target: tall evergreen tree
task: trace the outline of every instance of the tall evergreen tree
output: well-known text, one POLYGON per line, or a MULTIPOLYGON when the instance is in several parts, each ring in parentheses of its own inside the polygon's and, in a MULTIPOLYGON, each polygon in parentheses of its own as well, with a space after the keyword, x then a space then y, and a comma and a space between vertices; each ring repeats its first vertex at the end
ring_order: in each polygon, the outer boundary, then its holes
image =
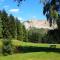
POLYGON ((0 38, 2 38, 2 23, 1 16, 2 14, 0 10, 0 38))
POLYGON ((11 14, 10 13, 9 20, 9 27, 8 28, 11 34, 12 38, 16 38, 16 30, 17 32, 16 27, 16 21, 13 15, 11 14))
POLYGON ((22 25, 18 19, 16 17, 16 21, 17 33, 17 40, 23 41, 23 34, 22 25))
POLYGON ((11 35, 8 29, 9 24, 8 15, 4 9, 2 12, 1 21, 2 19, 2 25, 3 25, 2 29, 3 41, 3 49, 2 47, 3 51, 3 54, 6 54, 4 55, 12 53, 11 52, 11 35))
POLYGON ((23 24, 22 24, 23 36, 23 41, 27 42, 28 40, 28 32, 23 24))

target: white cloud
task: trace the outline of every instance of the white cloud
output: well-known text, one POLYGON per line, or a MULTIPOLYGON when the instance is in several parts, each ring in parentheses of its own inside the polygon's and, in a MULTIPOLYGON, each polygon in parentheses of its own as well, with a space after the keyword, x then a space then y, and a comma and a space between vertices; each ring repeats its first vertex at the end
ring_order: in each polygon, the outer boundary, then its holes
POLYGON ((17 18, 20 20, 22 20, 22 18, 20 17, 17 18))
POLYGON ((17 18, 21 21, 19 22, 23 22, 23 18, 19 17, 17 18))
POLYGON ((14 12, 19 12, 19 9, 11 9, 8 11, 12 12, 16 13, 14 12))

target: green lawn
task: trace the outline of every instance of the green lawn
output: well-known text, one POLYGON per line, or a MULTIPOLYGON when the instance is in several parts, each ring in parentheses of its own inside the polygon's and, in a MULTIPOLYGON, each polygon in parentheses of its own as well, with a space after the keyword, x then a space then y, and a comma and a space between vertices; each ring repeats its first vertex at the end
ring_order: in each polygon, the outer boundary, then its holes
POLYGON ((34 52, 30 53, 26 53, 22 54, 24 53, 17 54, 6 56, 0 56, 0 60, 60 60, 60 54, 58 53, 48 52, 50 53, 44 52, 34 52))
MULTIPOLYGON (((52 52, 40 51, 41 52, 35 51, 37 52, 31 52, 23 53, 19 53, 11 55, 5 56, 0 56, 0 60, 60 60, 60 53, 58 52, 52 52)), ((37 47, 49 47, 51 45, 49 44, 44 44, 36 43, 32 43, 28 42, 30 43, 18 41, 16 40, 12 40, 12 45, 17 46, 30 47, 30 46, 37 47)), ((56 44, 56 48, 60 48, 60 44, 56 44)), ((0 42, 1 47, 2 45, 2 43, 0 42)))
MULTIPOLYGON (((34 43, 28 42, 24 42, 16 40, 12 40, 12 45, 15 46, 26 46, 30 47, 28 46, 40 47, 48 47, 52 44, 47 44, 43 43, 45 44, 39 43, 34 43)), ((56 46, 56 48, 60 48, 60 44, 55 44, 56 46)), ((2 45, 2 39, 0 39, 0 48, 2 45)))
MULTIPOLYGON (((16 40, 12 40, 12 44, 15 46, 26 46, 30 47, 28 46, 40 47, 50 47, 51 44, 47 44, 43 43, 45 44, 39 43, 34 43, 28 42, 24 42, 16 40)), ((56 46, 56 48, 60 48, 60 44, 55 44, 56 46)))

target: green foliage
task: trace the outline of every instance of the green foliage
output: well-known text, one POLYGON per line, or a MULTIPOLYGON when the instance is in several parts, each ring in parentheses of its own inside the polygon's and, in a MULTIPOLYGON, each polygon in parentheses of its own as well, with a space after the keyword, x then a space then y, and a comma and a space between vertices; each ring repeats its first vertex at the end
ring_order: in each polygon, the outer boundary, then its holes
POLYGON ((28 39, 27 35, 27 31, 24 25, 16 18, 16 24, 17 32, 16 30, 17 34, 17 40, 23 41, 27 41, 28 39))
POLYGON ((60 0, 44 0, 43 3, 44 5, 43 10, 43 14, 46 15, 48 21, 49 21, 51 27, 53 22, 54 25, 54 23, 57 24, 58 28, 58 30, 53 30, 51 34, 51 31, 48 32, 46 37, 47 39, 46 38, 48 44, 49 43, 60 43, 60 0))
POLYGON ((60 29, 60 14, 57 21, 58 29, 59 31, 60 29))
POLYGON ((0 38, 2 38, 2 26, 3 28, 2 24, 1 15, 1 10, 0 12, 0 38))
POLYGON ((21 22, 11 14, 8 16, 8 15, 4 9, 2 12, 1 10, 0 21, 0 28, 1 32, 0 30, 1 34, 2 32, 3 38, 15 38, 16 40, 16 38, 22 41, 24 37, 25 38, 24 36, 23 38, 23 35, 26 36, 24 35, 26 31, 25 28, 21 22), (2 30, 1 31, 1 29, 2 29, 2 30))
POLYGON ((11 45, 9 40, 11 39, 11 35, 8 28, 9 26, 9 22, 8 15, 4 9, 2 12, 1 18, 3 27, 2 26, 2 30, 1 33, 2 31, 3 41, 3 48, 2 48, 4 56, 5 54, 7 54, 5 55, 10 54, 11 50, 10 51, 11 45))
POLYGON ((3 48, 2 46, 3 55, 13 54, 12 53, 11 41, 8 39, 4 39, 3 42, 3 48))
POLYGON ((32 29, 28 31, 28 41, 33 42, 40 42, 41 44, 42 41, 43 36, 44 38, 45 33, 46 33, 44 29, 38 29, 32 28, 32 29))
POLYGON ((23 32, 22 25, 18 19, 16 19, 16 23, 17 31, 16 30, 17 34, 17 40, 23 41, 23 32))
POLYGON ((23 33, 23 41, 28 42, 28 32, 25 27, 26 26, 22 25, 23 33))
POLYGON ((57 44, 55 43, 60 43, 60 30, 56 29, 52 30, 49 30, 47 34, 47 43, 54 43, 57 44))
POLYGON ((0 11, 0 38, 4 39, 3 40, 3 47, 2 48, 4 56, 5 55, 9 54, 13 51, 11 50, 12 48, 11 43, 11 39, 16 39, 22 41, 27 41, 28 40, 27 36, 27 32, 24 25, 16 18, 11 14, 10 13, 9 17, 5 10, 1 10, 3 11, 0 11))
POLYGON ((45 0, 43 1, 44 7, 43 7, 43 14, 46 15, 47 19, 49 21, 51 27, 52 23, 54 23, 54 21, 57 21, 59 13, 60 12, 59 9, 60 9, 60 5, 59 5, 60 4, 60 0, 45 0), (52 21, 53 21, 53 22, 52 21))
POLYGON ((9 24, 8 29, 12 37, 12 38, 16 38, 17 32, 16 34, 17 29, 16 25, 16 21, 13 15, 11 13, 9 17, 8 16, 9 22, 9 24))

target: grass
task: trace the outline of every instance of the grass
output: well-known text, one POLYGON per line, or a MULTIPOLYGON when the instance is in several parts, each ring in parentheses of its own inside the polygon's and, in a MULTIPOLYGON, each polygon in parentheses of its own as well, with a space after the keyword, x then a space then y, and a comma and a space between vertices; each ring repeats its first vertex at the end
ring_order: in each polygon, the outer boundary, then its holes
MULTIPOLYGON (((12 39, 12 45, 15 46, 23 46, 30 47, 28 46, 39 47, 48 47, 52 44, 47 44, 43 43, 45 44, 39 43, 34 43, 28 42, 24 42, 12 39)), ((56 46, 56 48, 60 48, 60 44, 55 44, 56 46)), ((2 47, 2 39, 0 39, 0 47, 2 47)))
MULTIPOLYGON (((43 43, 45 44, 39 43, 34 43, 28 42, 24 42, 16 40, 12 40, 12 44, 15 46, 23 46, 30 47, 28 46, 39 47, 50 47, 51 44, 47 44, 43 43)), ((56 48, 60 48, 60 44, 55 44, 56 46, 56 48)))
POLYGON ((6 56, 0 56, 0 60, 60 60, 60 54, 59 53, 55 53, 51 52, 50 53, 44 52, 33 52, 31 53, 26 53, 22 54, 24 53, 17 54, 6 56))
MULTIPOLYGON (((19 53, 11 55, 5 56, 0 56, 0 60, 60 60, 60 52, 55 52, 49 51, 51 52, 43 51, 34 51, 36 52, 30 51, 32 52, 23 53, 19 53)), ((15 46, 29 47, 31 46, 32 47, 37 47, 35 50, 39 48, 40 47, 44 47, 42 48, 48 47, 51 45, 49 44, 44 44, 36 43, 32 43, 28 42, 30 43, 26 42, 23 42, 15 40, 12 40, 12 45, 15 46)), ((60 48, 60 44, 56 44, 56 48, 60 48)), ((0 42, 1 47, 2 46, 2 42, 0 42)), ((30 49, 29 48, 29 50, 30 50, 30 49)))
POLYGON ((12 44, 15 46, 31 46, 40 47, 38 46, 44 47, 48 47, 48 44, 43 44, 43 45, 39 43, 33 43, 29 42, 28 44, 28 42, 24 42, 15 40, 12 40, 12 44))

